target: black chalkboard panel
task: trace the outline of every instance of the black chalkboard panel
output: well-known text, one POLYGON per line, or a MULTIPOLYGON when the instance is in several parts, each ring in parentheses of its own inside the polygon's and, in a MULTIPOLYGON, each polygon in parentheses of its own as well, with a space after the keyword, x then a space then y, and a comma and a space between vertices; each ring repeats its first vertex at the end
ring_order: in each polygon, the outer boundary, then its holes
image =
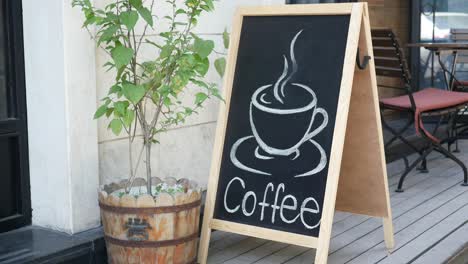
POLYGON ((351 15, 319 15, 315 16, 245 16, 243 20, 221 163, 214 214, 214 218, 223 220, 318 237, 319 229, 328 170, 328 161, 332 142, 349 25, 351 15))

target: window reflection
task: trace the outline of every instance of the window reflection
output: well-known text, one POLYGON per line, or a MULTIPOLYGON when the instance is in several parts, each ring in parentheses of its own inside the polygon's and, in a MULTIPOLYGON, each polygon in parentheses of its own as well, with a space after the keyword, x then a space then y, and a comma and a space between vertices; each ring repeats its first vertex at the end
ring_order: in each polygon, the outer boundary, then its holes
MULTIPOLYGON (((451 42, 455 41, 452 32, 455 29, 468 29, 468 1, 464 0, 422 0, 420 8, 421 12, 420 35, 421 42, 451 42)), ((432 87, 445 88, 443 73, 436 56, 431 52, 421 47, 420 52, 420 87, 432 87)), ((468 68, 465 63, 457 63, 457 67, 456 78, 464 80, 468 80, 468 68)), ((448 53, 442 53, 442 61, 447 65, 451 64, 453 57, 448 53)), ((460 61, 464 61, 463 57, 468 57, 467 52, 460 52, 460 61)), ((467 39, 462 42, 468 42, 467 39)))

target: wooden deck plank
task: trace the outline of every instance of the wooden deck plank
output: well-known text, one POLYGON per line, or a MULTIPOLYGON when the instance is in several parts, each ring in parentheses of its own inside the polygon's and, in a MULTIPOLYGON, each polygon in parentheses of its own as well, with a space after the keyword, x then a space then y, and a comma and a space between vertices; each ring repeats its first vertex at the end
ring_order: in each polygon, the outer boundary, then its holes
MULTIPOLYGON (((393 211, 394 219, 398 217, 405 212, 409 210, 430 198, 433 194, 437 194, 435 191, 439 190, 445 186, 445 189, 450 188, 456 181, 456 179, 449 183, 442 179, 436 179, 438 180, 425 181, 419 185, 413 188, 409 189, 403 193, 395 196, 393 194, 391 197, 391 202, 393 211), (427 191, 429 190, 435 192, 432 194, 427 191)), ((381 224, 379 219, 359 215, 355 215, 346 220, 351 221, 354 219, 365 219, 365 221, 360 223, 356 223, 353 227, 360 226, 362 227, 363 223, 367 222, 371 219, 378 221, 378 226, 382 225, 381 224)), ((338 224, 335 229, 338 235, 345 232, 338 233, 341 229, 338 224)), ((346 231, 351 231, 351 229, 347 229, 346 231)), ((456 176, 452 177, 456 178, 456 176)))
MULTIPOLYGON (((422 192, 426 191, 426 189, 439 183, 444 180, 434 182, 427 174, 420 173, 409 179, 408 179, 406 192, 402 193, 391 192, 390 195, 391 199, 392 209, 395 210, 398 206, 409 198, 414 196, 422 192), (415 186, 415 188, 411 187, 415 186)), ((354 227, 363 223, 372 217, 361 215, 353 215, 342 221, 338 222, 334 224, 332 233, 336 236, 349 230, 354 227)))
MULTIPOLYGON (((407 197, 404 201, 395 206, 392 198, 393 217, 395 219, 407 212, 429 200, 433 197, 457 184, 459 175, 456 173, 451 176, 452 181, 438 177, 432 176, 437 180, 427 181, 422 185, 418 185, 402 193, 407 197)), ((367 234, 381 228, 382 224, 380 220, 375 218, 369 218, 364 222, 334 237, 331 242, 330 249, 330 264, 334 252, 339 250, 353 243, 367 234)), ((380 238, 383 238, 383 234, 380 232, 380 238)), ((353 217, 359 217, 357 214, 356 216, 353 217)), ((448 175, 447 178, 451 178, 448 175)), ((297 256, 299 259, 301 256, 297 256)))
MULTIPOLYGON (((277 251, 265 257, 254 262, 256 264, 266 264, 279 263, 283 263, 289 260, 295 256, 300 255, 310 249, 293 245, 288 245, 287 247, 277 251)), ((313 258, 311 260, 313 263, 313 258)))
POLYGON ((350 213, 338 211, 336 211, 335 214, 333 222, 334 224, 338 222, 342 221, 351 216, 352 214, 350 213))
POLYGON ((272 253, 277 251, 289 245, 287 244, 270 241, 261 246, 254 249, 243 254, 238 256, 234 259, 224 262, 226 264, 248 264, 253 263, 271 254, 272 253))
POLYGON ((210 254, 213 255, 218 253, 219 252, 231 247, 248 239, 248 237, 242 235, 231 233, 224 232, 225 234, 229 234, 228 235, 222 239, 217 241, 212 244, 210 244, 210 254))
MULTIPOLYGON (((379 243, 370 241, 371 245, 367 240, 370 233, 373 238, 379 241, 383 241, 383 232, 381 226, 381 222, 377 219, 371 218, 366 223, 355 228, 360 230, 351 230, 340 236, 334 237, 331 241, 329 263, 345 263, 353 257, 353 256, 358 255, 373 245, 377 244, 379 243)), ((301 259, 307 259, 303 256, 313 256, 314 250, 309 250, 302 255, 294 257, 290 263, 301 263, 301 259)), ((380 254, 387 254, 387 250, 383 242, 376 250, 380 254)), ((359 263, 374 263, 367 260, 364 262, 356 262, 359 263)), ((399 226, 395 225, 394 227, 396 232, 398 230, 399 226)))
MULTIPOLYGON (((412 241, 396 251, 379 263, 381 264, 398 263, 406 263, 414 260, 428 248, 435 244, 446 235, 462 224, 466 222, 467 218, 468 206, 466 202, 468 198, 468 192, 465 192, 464 195, 459 196, 458 199, 452 201, 451 206, 456 207, 458 206, 458 210, 454 212, 437 212, 429 217, 425 217, 420 221, 425 222, 431 222, 432 218, 436 218, 441 217, 441 214, 448 215, 448 217, 445 217, 426 231, 418 235, 417 239, 413 239, 412 241)), ((419 223, 423 225, 427 223, 419 223)))
MULTIPOLYGON (((439 218, 435 217, 428 220, 433 214, 438 214, 441 218, 457 209, 460 207, 453 207, 451 202, 464 193, 468 193, 463 187, 455 183, 455 187, 461 188, 451 188, 437 196, 423 203, 419 206, 408 212, 394 221, 395 239, 396 243, 394 251, 401 247, 420 233, 430 227, 429 222, 433 223, 439 218), (429 221, 422 225, 421 221, 429 221)), ((330 261, 334 261, 337 263, 344 263, 350 261, 350 263, 361 263, 365 262, 376 263, 387 256, 385 245, 380 237, 382 236, 382 230, 379 228, 357 240, 336 252, 330 256, 330 261)))
MULTIPOLYGON (((426 181, 422 184, 413 188, 407 190, 404 194, 405 195, 404 199, 399 198, 395 200, 391 198, 394 219, 395 219, 407 212, 441 192, 451 187, 458 182, 456 175, 453 175, 453 180, 448 182, 442 179, 438 179, 437 181, 426 181)), ((349 240, 355 237, 359 237, 373 230, 373 229, 381 227, 381 223, 380 219, 357 215, 349 218, 350 222, 352 219, 365 217, 366 219, 363 223, 358 223, 353 227, 335 236, 336 240, 341 241, 330 248, 331 253, 336 250, 342 247, 340 246, 345 246, 355 240, 349 240)), ((335 230, 340 231, 339 225, 335 230)))
MULTIPOLYGON (((295 257, 286 262, 283 263, 287 264, 307 264, 312 263, 314 262, 316 250, 315 249, 311 249, 302 254, 295 257)), ((329 261, 328 259, 328 263, 333 263, 329 261)))
MULTIPOLYGON (((378 228, 379 230, 373 231, 372 236, 373 237, 365 236, 360 239, 362 241, 354 241, 350 246, 340 250, 338 254, 331 254, 329 258, 329 263, 377 263, 378 259, 373 258, 373 256, 366 255, 362 255, 350 262, 352 257, 366 249, 368 245, 366 246, 361 246, 367 242, 371 245, 377 242, 378 245, 373 247, 372 253, 377 253, 381 258, 388 254, 383 241, 382 228, 378 228)), ((310 263, 310 259, 313 259, 315 252, 314 250, 308 250, 308 251, 297 256, 287 262, 288 264, 301 263, 310 263)), ((412 211, 414 217, 425 220, 427 220, 424 216, 420 216, 421 211, 418 212, 412 211)), ((459 186, 461 188, 455 188, 448 190, 450 191, 466 193, 463 187, 459 186)), ((395 222, 395 231, 399 232, 400 227, 400 222, 395 222)), ((403 243, 404 239, 397 237, 396 238, 397 243, 403 243)), ((416 229, 412 230, 417 234, 423 231, 416 229)), ((389 263, 407 263, 398 261, 390 261, 389 263)), ((449 213, 447 212, 442 212, 439 216, 443 216, 449 213)), ((466 201, 468 197, 462 197, 462 200, 466 201)), ((432 213, 436 214, 441 212, 433 211, 432 213)), ((443 205, 447 201, 440 201, 443 205)), ((336 241, 336 237, 332 242, 332 245, 336 241)), ((460 202, 460 198, 456 201, 460 202)), ((427 204, 423 205, 427 207, 427 204)), ((442 234, 446 234, 443 231, 442 234)))
POLYGON ((211 235, 210 241, 210 245, 214 245, 219 240, 227 238, 231 233, 224 232, 220 231, 213 231, 211 235))
MULTIPOLYGON (((388 179, 389 179, 396 177, 400 178, 399 177, 404 170, 405 170, 405 166, 403 161, 404 160, 400 159, 388 164, 387 165, 387 171, 388 179)), ((433 153, 429 154, 427 158, 427 162, 429 166, 429 169, 436 167, 433 162, 437 162, 441 156, 437 153, 433 152, 433 153)), ((409 162, 410 163, 417 159, 419 155, 420 154, 413 154, 409 156, 407 156, 407 158, 409 162)))
MULTIPOLYGON (((435 245, 429 249, 421 256, 416 259, 413 263, 414 264, 442 263, 446 263, 453 255, 459 252, 464 249, 467 245, 468 241, 468 224, 466 221, 461 227, 455 230, 442 240, 435 245)), ((465 259, 465 263, 468 263, 468 258, 465 259)))
MULTIPOLYGON (((405 185, 407 192, 403 193, 390 192, 390 197, 393 197, 392 202, 392 206, 396 206, 400 202, 405 200, 410 196, 415 194, 407 190, 411 188, 411 187, 422 184, 422 182, 430 182, 431 180, 427 173, 421 173, 417 171, 413 171, 408 175, 406 180, 405 185)), ((349 214, 349 216, 341 220, 334 221, 333 232, 337 234, 341 233, 344 228, 346 230, 353 226, 361 223, 370 218, 365 216, 349 214), (346 220, 349 223, 340 223, 346 220)), ((440 154, 434 154, 430 157, 437 160, 431 161, 431 165, 438 169, 430 173, 438 174, 450 168, 456 166, 441 158, 440 154)), ((389 186, 390 190, 395 189, 398 183, 400 177, 401 171, 399 171, 396 176, 389 180, 389 186)))
MULTIPOLYGON (((392 202, 392 206, 395 206, 407 199, 409 197, 415 195, 415 190, 411 187, 418 185, 420 188, 416 192, 420 191, 424 191, 426 187, 434 184, 428 176, 428 174, 416 172, 412 172, 408 177, 407 181, 404 183, 407 188, 407 192, 403 193, 390 192, 390 197, 393 197, 392 202), (420 185, 423 184, 423 186, 420 185)), ((333 227, 333 234, 337 235, 355 226, 360 224, 371 217, 360 215, 356 215, 350 214, 350 216, 340 221, 335 221, 333 227)), ((443 162, 440 164, 433 164, 441 167, 432 173, 437 174, 454 166, 452 165, 447 165, 447 162, 443 162)), ((395 188, 399 178, 399 174, 394 181, 393 184, 389 184, 390 188, 395 188)))
POLYGON ((213 254, 209 254, 207 263, 214 264, 222 263, 226 261, 230 260, 256 248, 261 246, 269 242, 269 241, 257 238, 249 237, 244 240, 243 239, 241 243, 237 243, 226 248, 213 254))

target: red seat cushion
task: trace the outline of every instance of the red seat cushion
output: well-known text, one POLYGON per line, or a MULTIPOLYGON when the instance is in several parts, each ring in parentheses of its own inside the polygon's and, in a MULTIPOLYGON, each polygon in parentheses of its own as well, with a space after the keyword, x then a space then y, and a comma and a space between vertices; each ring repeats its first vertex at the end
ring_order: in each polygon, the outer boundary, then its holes
MULTIPOLYGON (((424 126, 420 117, 420 113, 435 110, 447 108, 468 103, 468 93, 442 90, 434 88, 427 88, 412 94, 416 105, 415 117, 415 127, 418 134, 419 134, 421 128, 424 134, 434 141, 440 141, 424 128, 424 126)), ((411 109, 411 103, 408 95, 382 99, 380 101, 383 105, 388 107, 408 110, 411 109)))
POLYGON ((468 81, 464 80, 458 80, 460 81, 456 81, 455 84, 455 85, 468 86, 468 81))
MULTIPOLYGON (((416 107, 416 111, 420 113, 423 112, 451 107, 466 103, 468 102, 468 93, 461 92, 457 92, 442 90, 434 88, 427 88, 413 93, 413 97, 415 101, 416 107)), ((405 109, 411 109, 411 104, 408 95, 395 97, 382 99, 381 98, 380 102, 385 105, 398 108, 405 109)))

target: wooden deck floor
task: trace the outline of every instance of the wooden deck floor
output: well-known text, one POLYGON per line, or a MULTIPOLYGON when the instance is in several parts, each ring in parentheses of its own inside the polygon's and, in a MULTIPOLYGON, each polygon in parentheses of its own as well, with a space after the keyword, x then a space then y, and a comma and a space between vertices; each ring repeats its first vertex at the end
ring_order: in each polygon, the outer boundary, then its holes
MULTIPOLYGON (((400 160, 387 165, 392 207, 396 247, 390 252, 385 249, 381 220, 360 215, 354 215, 336 211, 334 221, 332 239, 329 252, 329 263, 351 263, 356 264, 369 263, 394 264, 407 263, 427 264, 432 263, 444 263, 454 255, 468 245, 468 188, 460 185, 463 179, 461 168, 451 161, 438 154, 432 154, 428 163, 429 173, 425 174, 414 171, 407 176, 404 186, 405 193, 394 193, 400 174, 403 169, 403 164, 400 160)), ((208 263, 221 263, 240 264, 255 263, 259 264, 274 263, 313 263, 315 250, 228 233, 216 231, 212 235, 208 263)), ((457 153, 458 157, 468 165, 468 142, 464 141, 460 146, 463 153, 457 153)), ((456 263, 468 263, 467 259, 463 261, 456 263)))

